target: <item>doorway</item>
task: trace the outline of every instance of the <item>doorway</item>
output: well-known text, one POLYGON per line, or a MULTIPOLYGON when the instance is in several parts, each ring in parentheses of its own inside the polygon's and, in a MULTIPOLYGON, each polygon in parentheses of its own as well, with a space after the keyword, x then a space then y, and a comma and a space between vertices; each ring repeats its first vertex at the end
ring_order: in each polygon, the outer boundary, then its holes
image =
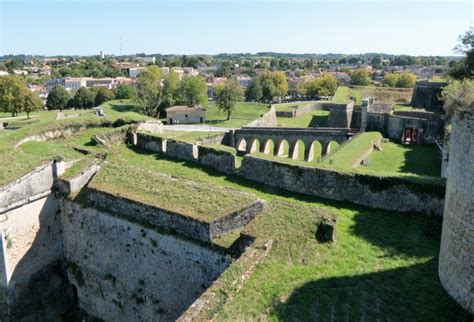
POLYGON ((403 143, 410 144, 417 144, 418 142, 418 129, 416 128, 405 128, 404 133, 403 139, 403 143))

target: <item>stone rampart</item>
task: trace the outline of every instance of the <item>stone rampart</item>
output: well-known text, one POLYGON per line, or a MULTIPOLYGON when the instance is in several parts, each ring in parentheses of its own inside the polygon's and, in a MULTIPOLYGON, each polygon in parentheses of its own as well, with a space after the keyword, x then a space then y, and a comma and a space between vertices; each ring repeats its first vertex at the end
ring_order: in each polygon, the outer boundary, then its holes
POLYGON ((298 193, 330 199, 347 201, 368 207, 406 212, 418 212, 428 214, 442 215, 444 187, 406 181, 398 178, 382 178, 361 174, 348 174, 325 169, 297 166, 254 157, 245 155, 239 170, 239 175, 247 179, 298 193), (315 183, 322 183, 323 187, 315 183))
POLYGON ((168 156, 184 160, 193 161, 198 158, 198 148, 195 144, 177 141, 170 139, 166 140, 166 153, 168 156))
POLYGON ((57 186, 60 192, 65 195, 69 195, 74 194, 80 191, 90 180, 94 175, 101 167, 97 164, 92 164, 81 172, 75 176, 71 178, 58 178, 57 182, 57 186))
POLYGON ((350 128, 351 122, 354 106, 354 101, 349 102, 351 103, 345 104, 339 104, 331 103, 327 104, 327 108, 329 109, 328 124, 329 127, 350 128))
POLYGON ((474 116, 466 113, 463 117, 457 112, 453 118, 450 145, 449 160, 446 195, 439 261, 439 274, 441 283, 449 294, 465 308, 474 314, 474 169, 473 165, 474 155, 474 116))
POLYGON ((215 149, 211 147, 200 145, 202 146, 198 146, 198 163, 212 168, 224 173, 231 174, 235 173, 236 169, 236 155, 226 151, 222 151, 215 149))
POLYGON ((275 108, 272 106, 269 111, 264 114, 259 118, 257 120, 253 121, 246 126, 248 127, 273 127, 278 125, 277 121, 276 112, 275 108))
POLYGON ((69 278, 77 290, 79 306, 88 313, 106 321, 172 321, 176 319, 205 291, 230 263, 230 257, 224 253, 169 234, 164 234, 135 223, 125 220, 107 212, 84 207, 76 203, 65 200, 62 206, 61 220, 63 227, 64 249, 69 278))

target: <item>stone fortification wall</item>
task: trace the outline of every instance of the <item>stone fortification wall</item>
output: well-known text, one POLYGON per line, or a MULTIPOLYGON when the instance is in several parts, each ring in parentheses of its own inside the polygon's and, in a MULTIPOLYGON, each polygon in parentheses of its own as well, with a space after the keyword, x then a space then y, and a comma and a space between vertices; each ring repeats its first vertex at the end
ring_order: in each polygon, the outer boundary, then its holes
POLYGON ((268 112, 264 114, 258 119, 253 121, 246 126, 248 127, 275 127, 278 125, 277 120, 276 111, 274 107, 272 106, 268 112))
POLYGON ((457 113, 453 117, 450 145, 448 173, 446 195, 439 262, 439 274, 441 282, 448 293, 470 312, 474 314, 474 182, 474 169, 473 165, 474 155, 474 116, 467 114, 463 116, 457 113))
POLYGON ((164 234, 95 209, 86 208, 69 201, 64 201, 61 217, 66 261, 70 280, 76 287, 80 307, 90 314, 107 321, 174 321, 211 284, 230 263, 230 258, 221 252, 207 248, 169 234, 164 234))
MULTIPOLYGON (((240 169, 235 167, 235 154, 225 151, 216 151, 211 148, 199 147, 196 162, 225 173, 239 176, 252 180, 291 191, 336 200, 344 200, 363 205, 367 207, 403 211, 415 211, 428 214, 442 215, 445 187, 407 181, 399 178, 381 177, 382 178, 367 175, 342 173, 329 170, 285 164, 276 161, 260 159, 249 155, 244 156, 240 169), (324 183, 324 189, 319 185, 314 182, 324 183), (200 151, 204 152, 202 157, 200 151)), ((145 149, 149 147, 151 151, 162 150, 162 148, 154 149, 161 146, 161 139, 147 136, 140 133, 137 136, 137 144, 145 149)))
POLYGON ((338 104, 332 103, 326 105, 329 110, 328 123, 328 127, 350 128, 351 122, 354 106, 354 101, 349 102, 351 103, 345 104, 338 104))
POLYGON ((319 103, 309 103, 305 105, 299 107, 296 103, 293 111, 276 111, 276 116, 279 117, 285 117, 290 118, 299 116, 315 110, 320 110, 324 109, 325 105, 326 104, 321 102, 319 103))
POLYGON ((57 183, 57 187, 60 192, 66 196, 72 194, 79 192, 90 180, 94 175, 101 167, 97 164, 92 164, 77 175, 69 179, 62 178, 58 178, 57 183))
POLYGON ((423 108, 429 111, 438 112, 442 111, 442 106, 443 104, 440 98, 440 95, 444 86, 445 86, 449 83, 441 82, 418 81, 415 85, 411 101, 411 106, 419 108, 423 108))
POLYGON ((170 140, 166 140, 166 153, 168 156, 184 160, 193 161, 198 158, 198 148, 196 145, 177 141, 169 139, 170 140))
POLYGON ((236 172, 236 158, 235 154, 225 151, 220 151, 211 147, 205 146, 198 146, 198 162, 203 165, 207 166, 222 172, 230 174, 236 172))
POLYGON ((397 178, 380 178, 359 174, 347 174, 329 170, 291 165, 258 158, 246 155, 239 170, 239 175, 247 179, 295 192, 335 200, 343 200, 368 207, 406 212, 415 212, 442 215, 444 187, 433 187, 429 185, 410 183, 397 178), (324 183, 324 188, 317 184, 317 182, 324 183))

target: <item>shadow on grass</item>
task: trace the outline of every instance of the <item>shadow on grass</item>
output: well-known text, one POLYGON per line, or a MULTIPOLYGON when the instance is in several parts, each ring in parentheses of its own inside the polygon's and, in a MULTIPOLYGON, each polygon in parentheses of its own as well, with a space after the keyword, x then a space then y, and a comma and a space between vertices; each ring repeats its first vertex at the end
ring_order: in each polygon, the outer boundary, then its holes
POLYGON ((328 121, 328 116, 330 115, 314 115, 311 120, 308 126, 309 127, 327 127, 328 121))
POLYGON ((435 144, 412 144, 410 145, 404 145, 405 152, 404 153, 405 158, 405 162, 402 168, 401 167, 401 172, 409 173, 413 173, 418 175, 422 175, 439 177, 441 172, 441 153, 435 144))
POLYGON ((127 112, 137 112, 137 106, 132 104, 121 104, 117 103, 115 104, 111 104, 111 109, 118 112, 122 113, 127 112))
POLYGON ((472 321, 473 316, 463 309, 444 291, 437 277, 437 261, 433 259, 421 264, 373 273, 354 276, 328 278, 309 282, 294 290, 288 299, 277 301, 273 308, 273 313, 282 321, 416 321, 472 321))

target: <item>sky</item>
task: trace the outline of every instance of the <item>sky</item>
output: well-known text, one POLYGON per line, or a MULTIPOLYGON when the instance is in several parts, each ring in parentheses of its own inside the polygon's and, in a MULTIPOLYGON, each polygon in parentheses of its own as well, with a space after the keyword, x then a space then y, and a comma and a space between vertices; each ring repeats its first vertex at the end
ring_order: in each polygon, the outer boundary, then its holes
POLYGON ((348 54, 371 53, 422 55, 452 55, 458 36, 474 25, 473 1, 403 0, 395 2, 368 0, 307 1, 299 0, 273 1, 269 0, 215 1, 181 0, 143 0, 139 1, 123 0, 35 0, 0 0, 0 55, 11 54, 66 55, 98 55, 100 51, 110 54, 158 53, 165 54, 201 54, 275 52, 294 53, 339 53, 348 54))

